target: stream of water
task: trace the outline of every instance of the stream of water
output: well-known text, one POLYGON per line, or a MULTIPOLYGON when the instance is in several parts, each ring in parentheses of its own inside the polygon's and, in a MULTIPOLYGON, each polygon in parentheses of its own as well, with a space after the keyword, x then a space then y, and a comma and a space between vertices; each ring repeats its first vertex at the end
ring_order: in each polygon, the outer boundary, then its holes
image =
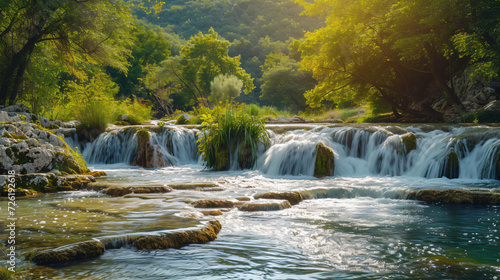
POLYGON ((71 192, 47 195, 19 200, 19 238, 23 250, 52 247, 113 235, 192 227, 207 219, 188 202, 210 198, 234 200, 270 191, 300 190, 307 199, 285 210, 277 211, 243 212, 234 208, 217 217, 223 227, 216 241, 201 245, 192 245, 179 249, 145 251, 129 248, 108 250, 99 258, 39 270, 37 275, 48 279, 500 279, 500 206, 434 205, 404 198, 409 191, 424 189, 454 189, 500 191, 496 163, 500 148, 500 129, 483 126, 472 127, 432 126, 291 126, 270 127, 271 146, 266 150, 262 150, 254 169, 211 172, 205 170, 196 154, 196 129, 166 127, 160 132, 152 132, 152 141, 162 152, 169 167, 147 169, 129 166, 135 152, 134 130, 117 130, 101 135, 97 140, 83 148, 84 157, 94 169, 107 171, 108 176, 101 181, 131 186, 210 182, 220 186, 216 191, 178 190, 147 199, 135 198, 112 198, 97 192, 71 192), (319 179, 313 177, 316 145, 320 140, 335 152, 335 176, 319 179), (458 170, 453 179, 446 178, 446 161, 452 150, 458 155, 458 170), (416 135, 416 149, 406 152, 401 138, 409 133, 416 135))

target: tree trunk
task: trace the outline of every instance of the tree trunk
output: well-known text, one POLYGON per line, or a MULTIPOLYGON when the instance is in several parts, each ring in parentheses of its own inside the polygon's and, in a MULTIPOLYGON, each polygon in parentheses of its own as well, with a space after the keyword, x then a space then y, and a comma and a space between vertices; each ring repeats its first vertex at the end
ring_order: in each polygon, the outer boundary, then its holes
POLYGON ((424 46, 426 51, 429 57, 431 71, 435 79, 437 86, 449 97, 455 108, 458 113, 462 113, 466 111, 464 106, 460 100, 458 96, 453 89, 448 86, 449 79, 446 78, 446 63, 444 59, 440 57, 436 49, 428 42, 424 44, 424 46))

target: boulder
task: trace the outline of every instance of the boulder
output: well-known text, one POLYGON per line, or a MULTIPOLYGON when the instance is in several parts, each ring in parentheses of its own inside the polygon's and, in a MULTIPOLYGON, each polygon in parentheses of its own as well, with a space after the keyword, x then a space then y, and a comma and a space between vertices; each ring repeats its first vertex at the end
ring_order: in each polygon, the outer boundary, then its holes
POLYGON ((29 108, 21 103, 17 103, 17 104, 5 107, 0 109, 0 111, 11 112, 19 112, 30 113, 30 112, 29 108))
POLYGON ((289 201, 291 205, 295 205, 299 203, 304 199, 301 193, 297 191, 291 191, 287 192, 268 192, 260 194, 254 196, 255 199, 272 199, 285 200, 289 201))
POLYGON ((201 200, 193 202, 192 205, 196 208, 232 208, 234 207, 234 203, 233 201, 225 200, 213 199, 209 199, 207 200, 201 200))
POLYGON ((458 178, 459 176, 459 161, 457 153, 453 150, 447 156, 444 162, 443 163, 442 172, 442 176, 446 177, 450 179, 458 178))
POLYGON ((135 164, 136 165, 148 168, 149 167, 151 167, 151 157, 150 153, 152 148, 149 142, 151 136, 148 130, 144 128, 142 129, 141 129, 136 132, 137 142, 137 158, 135 164))
POLYGON ((400 136, 404 147, 405 149, 405 153, 408 154, 412 151, 416 149, 416 135, 410 132, 400 136))
POLYGON ((32 260, 34 262, 39 265, 50 265, 68 262, 72 261, 81 260, 98 257, 104 254, 105 249, 104 245, 100 242, 96 240, 92 240, 64 246, 58 248, 45 250, 40 252, 36 253, 32 260))
POLYGON ((334 172, 335 165, 334 158, 334 152, 327 146, 323 142, 319 142, 316 146, 316 156, 314 172, 314 177, 319 178, 333 176, 334 172))

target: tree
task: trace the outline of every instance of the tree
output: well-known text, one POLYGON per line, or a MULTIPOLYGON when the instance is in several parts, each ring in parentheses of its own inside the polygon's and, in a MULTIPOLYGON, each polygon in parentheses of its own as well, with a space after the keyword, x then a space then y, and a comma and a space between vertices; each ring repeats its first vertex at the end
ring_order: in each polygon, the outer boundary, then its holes
POLYGON ((422 0, 408 1, 388 0, 364 1, 333 1, 319 0, 312 3, 299 0, 309 15, 318 16, 326 20, 326 26, 306 35, 306 39, 300 48, 303 52, 303 66, 313 71, 315 77, 319 82, 318 86, 306 94, 309 105, 318 106, 322 100, 333 100, 351 93, 353 99, 381 99, 391 106, 395 115, 400 117, 400 112, 420 116, 426 115, 438 120, 442 118, 441 113, 435 111, 431 106, 433 101, 443 95, 451 101, 458 112, 462 112, 464 108, 451 82, 453 76, 463 70, 469 61, 468 57, 458 55, 453 40, 459 34, 470 29, 470 19, 475 1, 438 1, 422 0))
POLYGON ((131 18, 123 1, 90 0, 42 0, 38 1, 24 0, 13 0, 2 4, 0 12, 0 62, 0 104, 13 103, 20 91, 27 69, 35 51, 41 47, 43 43, 51 43, 57 50, 69 67, 78 62, 77 59, 83 59, 93 63, 100 63, 126 71, 126 58, 128 54, 125 48, 128 40, 125 39, 131 18))
POLYGON ((215 103, 220 102, 227 103, 240 95, 243 87, 243 83, 238 77, 231 75, 225 74, 221 74, 214 78, 214 79, 211 83, 212 100, 211 101, 215 103))
POLYGON ((209 99, 211 91, 211 84, 215 77, 221 74, 227 74, 235 76, 243 82, 245 95, 251 92, 254 88, 253 80, 250 75, 243 70, 240 66, 240 57, 229 57, 228 52, 229 42, 220 40, 217 33, 211 28, 208 34, 202 34, 201 32, 197 35, 191 38, 187 46, 181 50, 182 57, 181 64, 182 74, 178 77, 184 86, 187 93, 192 96, 195 102, 201 99, 202 104, 208 107, 210 104, 209 99))
POLYGON ((261 99, 269 102, 273 105, 283 109, 290 109, 294 111, 303 110, 307 110, 306 101, 304 94, 306 91, 312 89, 316 84, 311 72, 302 70, 300 68, 300 63, 282 54, 278 54, 271 53, 267 57, 262 70, 263 74, 262 81, 263 83, 261 87, 262 91, 261 99))

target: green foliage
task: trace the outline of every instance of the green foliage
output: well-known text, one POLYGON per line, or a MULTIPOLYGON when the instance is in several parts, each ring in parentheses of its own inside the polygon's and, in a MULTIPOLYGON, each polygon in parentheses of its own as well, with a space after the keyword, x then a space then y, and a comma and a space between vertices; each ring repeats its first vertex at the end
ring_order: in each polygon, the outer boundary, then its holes
POLYGON ((479 111, 474 111, 476 112, 470 112, 462 115, 461 120, 461 122, 466 123, 500 123, 500 114, 499 114, 495 112, 479 111))
POLYGON ((237 111, 230 105, 227 104, 225 114, 219 114, 213 117, 211 114, 203 115, 203 123, 202 136, 200 140, 199 150, 207 167, 213 168, 216 170, 229 170, 232 156, 236 151, 237 156, 236 160, 240 168, 251 168, 255 163, 257 156, 257 151, 259 143, 268 144, 269 141, 263 121, 249 114, 249 112, 241 109, 237 111))
POLYGON ((225 74, 221 74, 216 76, 212 82, 210 86, 212 94, 211 99, 212 103, 217 104, 218 102, 227 103, 233 100, 240 95, 243 86, 243 82, 238 77, 231 75, 225 74))
POLYGON ((91 141, 97 137, 100 134, 105 131, 110 121, 110 117, 109 113, 103 107, 102 102, 95 101, 91 101, 81 106, 75 108, 76 118, 81 121, 81 124, 77 126, 77 131, 82 141, 91 141))

